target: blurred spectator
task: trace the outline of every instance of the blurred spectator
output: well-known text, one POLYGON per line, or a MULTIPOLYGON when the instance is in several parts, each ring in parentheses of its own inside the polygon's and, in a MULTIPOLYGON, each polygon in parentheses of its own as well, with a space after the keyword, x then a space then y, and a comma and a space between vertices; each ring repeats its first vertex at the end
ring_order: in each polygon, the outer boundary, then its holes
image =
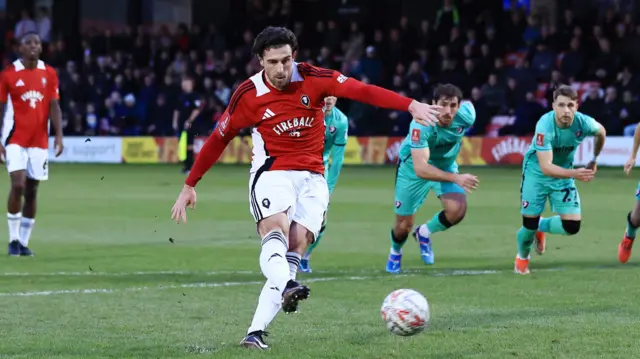
POLYGON ((32 32, 38 32, 38 28, 35 22, 30 15, 28 10, 24 9, 21 12, 20 20, 16 23, 14 31, 14 35, 16 39, 19 39, 26 34, 32 32))
MULTIPOLYGON (((633 16, 634 2, 617 0, 613 8, 609 2, 597 16, 584 17, 570 9, 559 9, 557 23, 549 23, 550 16, 516 7, 504 12, 477 0, 439 0, 437 14, 417 18, 390 10, 388 18, 367 22, 329 12, 314 14, 313 21, 301 21, 290 1, 250 1, 244 17, 252 21, 235 21, 228 26, 220 24, 180 24, 173 29, 166 25, 153 29, 145 27, 82 31, 79 51, 71 51, 66 42, 50 32, 56 19, 50 17, 50 9, 40 8, 35 22, 27 11, 22 11, 16 22, 4 22, 7 38, 16 38, 28 31, 37 31, 48 45, 43 54, 44 60, 58 68, 66 135, 177 135, 185 123, 183 119, 174 123, 172 114, 184 107, 180 86, 184 76, 191 77, 201 105, 195 132, 205 134, 212 132, 238 84, 260 70, 259 62, 251 53, 254 37, 266 24, 288 25, 299 37, 300 48, 295 59, 342 71, 346 75, 426 101, 437 83, 453 82, 476 107, 476 124, 469 134, 484 135, 496 115, 514 116, 514 125, 500 132, 528 135, 542 108, 550 108, 553 90, 560 84, 571 83, 583 97, 579 109, 606 125, 609 134, 622 134, 638 122, 640 111, 637 101, 639 93, 640 25, 633 16)), ((354 135, 405 135, 408 114, 385 111, 368 105, 342 100, 338 105, 349 115, 354 135)), ((8 62, 16 58, 16 47, 14 42, 7 42, 3 58, 8 62)))

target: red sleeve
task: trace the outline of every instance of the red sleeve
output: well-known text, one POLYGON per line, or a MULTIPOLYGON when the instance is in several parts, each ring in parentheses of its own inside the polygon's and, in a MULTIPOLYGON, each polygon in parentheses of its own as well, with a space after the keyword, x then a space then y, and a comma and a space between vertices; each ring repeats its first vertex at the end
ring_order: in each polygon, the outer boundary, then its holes
POLYGON ((228 144, 237 134, 241 129, 254 125, 257 121, 253 120, 255 116, 247 115, 251 113, 248 102, 251 95, 252 83, 249 84, 245 83, 238 88, 232 97, 226 110, 223 114, 216 128, 203 145, 185 182, 186 185, 193 187, 197 184, 218 159, 228 144))
POLYGON ((345 98, 382 108, 400 111, 407 111, 413 99, 402 96, 392 91, 377 86, 366 84, 355 79, 347 77, 336 71, 308 66, 311 68, 307 71, 307 78, 318 84, 318 87, 322 89, 325 96, 334 96, 340 98, 345 98))
POLYGON ((8 100, 9 90, 9 88, 7 82, 7 74, 4 70, 0 75, 0 103, 6 104, 8 100))

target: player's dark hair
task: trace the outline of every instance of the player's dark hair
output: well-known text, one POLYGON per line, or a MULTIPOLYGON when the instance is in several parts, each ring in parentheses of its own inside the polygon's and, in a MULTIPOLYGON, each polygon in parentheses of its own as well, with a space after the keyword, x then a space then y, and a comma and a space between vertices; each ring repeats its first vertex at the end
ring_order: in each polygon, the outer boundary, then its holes
POLYGON ((40 36, 38 32, 33 31, 29 31, 21 36, 19 40, 19 43, 22 44, 27 38, 31 36, 35 36, 39 38, 37 39, 40 39, 40 36))
POLYGON ((578 95, 577 91, 570 86, 566 85, 560 85, 553 93, 553 100, 555 101, 559 96, 563 96, 567 97, 573 101, 577 101, 578 99, 578 95))
POLYGON ((294 53, 298 48, 298 42, 294 33, 290 30, 284 27, 277 27, 269 26, 259 33, 255 39, 252 50, 254 54, 261 58, 263 57, 265 51, 269 49, 278 48, 289 45, 294 53))
POLYGON ((439 84, 434 90, 433 101, 437 101, 444 98, 447 99, 457 98, 460 103, 463 96, 461 90, 456 86, 452 84, 439 84))

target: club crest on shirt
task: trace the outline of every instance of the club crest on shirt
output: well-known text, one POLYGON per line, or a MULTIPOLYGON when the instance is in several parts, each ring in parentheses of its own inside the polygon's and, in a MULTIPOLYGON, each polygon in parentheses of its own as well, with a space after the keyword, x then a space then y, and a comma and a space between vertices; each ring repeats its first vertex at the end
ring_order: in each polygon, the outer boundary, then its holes
POLYGON ((301 97, 301 101, 302 105, 303 105, 308 108, 310 107, 310 99, 308 95, 304 94, 301 97))
POLYGON ((42 80, 42 85, 45 86, 46 86, 47 82, 46 78, 43 77, 42 80))
POLYGON ((458 127, 457 132, 459 133, 457 134, 461 134, 464 130, 463 127, 458 127))
POLYGON ((576 137, 580 137, 582 135, 582 131, 580 130, 578 130, 575 134, 576 137))
POLYGON ((329 132, 332 134, 336 132, 336 127, 334 126, 330 126, 329 128, 329 132))

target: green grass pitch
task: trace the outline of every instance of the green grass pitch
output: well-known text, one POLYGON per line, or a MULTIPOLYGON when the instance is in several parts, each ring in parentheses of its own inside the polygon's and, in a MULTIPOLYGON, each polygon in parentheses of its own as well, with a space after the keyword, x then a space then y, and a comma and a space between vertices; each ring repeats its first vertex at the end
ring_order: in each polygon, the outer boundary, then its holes
MULTIPOLYGON (((459 226, 433 237, 437 264, 428 268, 421 263, 415 242, 405 246, 405 275, 393 276, 383 272, 389 247, 388 233, 393 221, 393 168, 345 167, 332 200, 327 233, 312 259, 314 274, 299 274, 299 279, 310 286, 313 294, 296 315, 279 315, 269 329, 270 352, 250 352, 237 346, 251 320, 263 279, 258 266, 259 243, 248 205, 248 167, 216 166, 198 186, 198 205, 185 227, 169 221, 170 209, 184 181, 177 166, 51 165, 51 180, 41 185, 39 211, 31 245, 37 256, 33 258, 5 258, 0 261, 0 358, 381 358, 640 358, 640 296, 639 253, 625 266, 617 264, 617 247, 625 226, 625 217, 635 200, 636 179, 624 176, 621 169, 600 169, 595 182, 579 185, 584 217, 581 233, 574 237, 549 236, 547 254, 532 258, 530 277, 512 274, 516 232, 521 224, 519 196, 520 173, 518 168, 464 168, 480 177, 480 188, 469 197, 468 215, 459 226), (413 288, 426 295, 433 315, 427 332, 407 338, 389 335, 378 313, 385 295, 397 288, 413 288)), ((439 202, 431 194, 417 218, 423 222, 439 209, 439 202)), ((8 178, 4 177, 1 187, 8 191, 8 178)))

